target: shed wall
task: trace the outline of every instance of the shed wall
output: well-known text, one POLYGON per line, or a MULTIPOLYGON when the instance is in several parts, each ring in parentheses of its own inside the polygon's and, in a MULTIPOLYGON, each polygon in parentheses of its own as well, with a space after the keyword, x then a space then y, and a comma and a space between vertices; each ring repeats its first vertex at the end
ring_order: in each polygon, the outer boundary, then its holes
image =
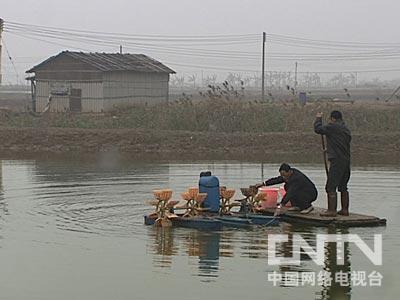
POLYGON ((155 104, 169 101, 168 100, 169 88, 169 74, 165 73, 150 73, 128 72, 108 72, 103 74, 104 102, 104 110, 110 110, 116 106, 127 106, 142 103, 155 104))
MULTIPOLYGON (((70 89, 81 89, 82 93, 81 103, 82 101, 82 112, 100 112, 104 111, 103 84, 101 81, 93 81, 81 82, 77 81, 37 80, 36 99, 36 112, 43 112, 48 102, 48 98, 55 86, 60 85, 66 86, 70 89)), ((52 95, 52 99, 50 107, 50 112, 65 112, 70 110, 69 105, 69 96, 52 95)))

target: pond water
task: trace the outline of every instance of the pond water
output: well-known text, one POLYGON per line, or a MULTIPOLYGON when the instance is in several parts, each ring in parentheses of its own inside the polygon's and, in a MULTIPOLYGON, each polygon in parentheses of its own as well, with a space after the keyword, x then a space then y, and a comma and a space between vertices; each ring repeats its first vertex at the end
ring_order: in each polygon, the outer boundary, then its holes
MULTIPOLYGON (((0 214, 0 300, 21 299, 180 299, 254 299, 258 297, 274 299, 397 299, 400 288, 395 282, 400 265, 399 215, 400 211, 400 167, 354 167, 350 184, 351 210, 387 218, 387 227, 367 228, 334 229, 300 226, 283 223, 277 227, 256 227, 249 229, 225 229, 219 232, 207 232, 183 228, 157 228, 143 225, 143 215, 152 210, 144 201, 153 198, 151 191, 158 188, 173 188, 176 197, 188 187, 196 185, 200 171, 209 170, 219 177, 222 184, 237 190, 277 174, 278 165, 219 161, 206 163, 105 161, 64 159, 66 160, 6 160, 1 162, 0 214), (326 243, 324 265, 318 265, 304 254, 300 265, 268 265, 268 236, 273 233, 301 235, 306 241, 315 246, 316 234, 337 233, 358 234, 372 249, 374 234, 383 234, 383 265, 376 266, 353 244, 346 244, 342 253, 343 265, 336 264, 336 247, 326 243), (373 273, 382 275, 381 286, 374 286, 366 277, 366 287, 351 281, 349 285, 337 283, 306 282, 302 274, 317 274, 322 271, 337 273, 364 272, 367 276, 373 273), (277 274, 298 274, 301 280, 296 284, 278 282, 275 287, 270 275, 277 274)), ((325 207, 324 183, 325 177, 323 165, 293 164, 303 171, 316 183, 320 194, 314 205, 325 207)), ((285 244, 279 252, 291 256, 292 248, 285 244)))

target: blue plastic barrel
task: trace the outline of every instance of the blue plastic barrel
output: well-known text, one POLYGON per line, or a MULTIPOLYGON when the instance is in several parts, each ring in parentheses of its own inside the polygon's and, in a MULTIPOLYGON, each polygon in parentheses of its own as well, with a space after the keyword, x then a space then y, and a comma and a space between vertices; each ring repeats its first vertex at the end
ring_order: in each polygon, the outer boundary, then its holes
POLYGON ((207 193, 207 197, 204 201, 203 204, 204 208, 209 208, 210 213, 211 212, 215 212, 215 213, 219 212, 220 204, 220 198, 219 179, 215 176, 202 176, 204 177, 200 177, 199 184, 199 192, 202 193, 207 193))
POLYGON ((307 94, 304 92, 300 92, 299 95, 299 101, 301 105, 305 105, 307 101, 307 94))

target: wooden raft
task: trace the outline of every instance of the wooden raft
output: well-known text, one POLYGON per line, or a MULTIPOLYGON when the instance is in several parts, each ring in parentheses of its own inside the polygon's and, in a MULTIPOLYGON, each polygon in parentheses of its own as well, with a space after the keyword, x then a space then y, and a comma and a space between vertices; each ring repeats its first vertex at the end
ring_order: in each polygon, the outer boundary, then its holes
MULTIPOLYGON (((323 217, 319 215, 326 210, 318 207, 314 207, 314 210, 308 214, 301 214, 298 212, 293 212, 287 211, 287 208, 282 208, 281 219, 289 223, 293 223, 316 226, 326 226, 349 227, 365 227, 386 226, 386 219, 381 219, 377 217, 367 215, 352 213, 348 216, 342 216, 338 215, 335 217, 323 217)), ((261 211, 264 214, 270 215, 274 213, 275 209, 265 209, 261 211)))

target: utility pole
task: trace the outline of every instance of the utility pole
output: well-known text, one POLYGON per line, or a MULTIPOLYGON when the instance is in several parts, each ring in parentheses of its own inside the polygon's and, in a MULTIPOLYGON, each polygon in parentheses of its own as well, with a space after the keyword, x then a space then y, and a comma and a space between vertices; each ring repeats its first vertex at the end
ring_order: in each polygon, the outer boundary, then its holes
POLYGON ((265 98, 265 52, 266 36, 266 32, 263 32, 262 50, 262 99, 264 102, 265 98))
POLYGON ((1 69, 2 63, 1 65, 2 57, 2 35, 4 22, 3 19, 0 18, 0 86, 2 82, 2 67, 1 69))
POLYGON ((265 163, 261 162, 261 181, 263 184, 264 180, 264 164, 265 163))
POLYGON ((299 63, 295 62, 295 77, 294 88, 297 93, 297 76, 298 64, 299 63))
POLYGON ((358 79, 358 72, 355 72, 355 88, 357 88, 357 87, 358 81, 357 83, 358 79))

